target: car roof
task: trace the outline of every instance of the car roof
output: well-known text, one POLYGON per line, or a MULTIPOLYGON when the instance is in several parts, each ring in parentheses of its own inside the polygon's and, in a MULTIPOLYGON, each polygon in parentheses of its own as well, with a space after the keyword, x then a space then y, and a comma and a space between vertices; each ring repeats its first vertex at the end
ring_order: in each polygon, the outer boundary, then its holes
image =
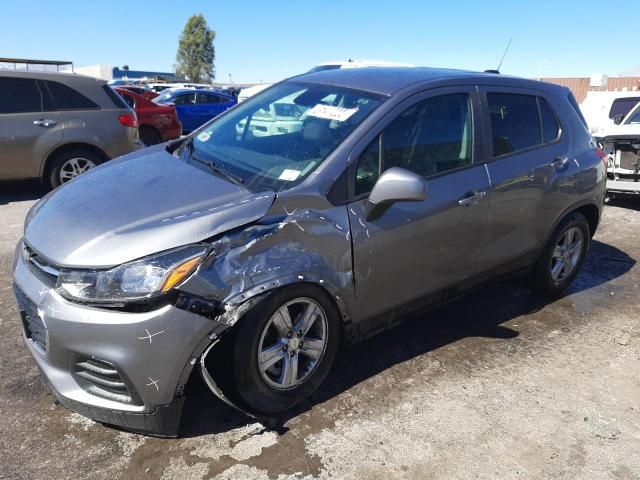
POLYGON ((219 90, 214 89, 194 88, 174 88, 169 90, 171 94, 194 93, 208 93, 219 94, 225 96, 229 95, 219 90))
POLYGON ((101 84, 108 84, 105 80, 83 75, 79 75, 74 73, 50 72, 29 70, 31 71, 20 71, 5 69, 0 69, 0 76, 7 77, 12 77, 45 80, 56 81, 61 83, 90 82, 95 82, 101 84))
POLYGON ((535 88, 540 89, 565 89, 567 88, 547 83, 499 74, 477 72, 462 70, 422 67, 371 67, 327 70, 299 75, 288 80, 322 84, 329 84, 339 87, 350 88, 390 96, 400 91, 413 87, 417 89, 421 87, 454 85, 459 84, 477 84, 535 88))

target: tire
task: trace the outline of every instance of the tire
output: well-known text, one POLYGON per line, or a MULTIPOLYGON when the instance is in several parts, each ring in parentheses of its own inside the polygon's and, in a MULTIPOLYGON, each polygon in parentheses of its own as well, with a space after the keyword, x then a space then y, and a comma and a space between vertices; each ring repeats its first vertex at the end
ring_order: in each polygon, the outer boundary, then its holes
MULTIPOLYGON (((328 294, 319 287, 307 284, 301 284, 277 290, 262 301, 240 320, 233 349, 232 380, 237 398, 253 413, 271 415, 290 409, 301 402, 313 393, 324 379, 333 363, 339 344, 340 329, 339 324, 339 311, 328 294), (294 326, 304 315, 303 305, 319 309, 305 336, 280 337, 280 332, 273 320, 279 317, 280 308, 287 308, 294 326), (258 353, 260 347, 261 351, 277 352, 281 359, 265 370, 261 369, 259 363, 261 357, 258 353), (284 379, 280 385, 279 380, 286 376, 283 371, 285 362, 293 365, 294 359, 298 368, 295 384, 284 379), (322 341, 322 328, 326 336, 320 354, 318 347, 322 341), (308 352, 314 352, 318 359, 307 356, 308 352), (299 341, 303 342, 296 346, 299 341)), ((293 373, 288 379, 293 380, 293 373)), ((293 371, 290 367, 287 371, 293 371)))
POLYGON ((158 144, 162 142, 162 139, 158 131, 151 127, 145 127, 140 127, 139 132, 140 140, 147 146, 158 144))
POLYGON ((561 293, 571 284, 578 274, 584 262, 586 255, 590 248, 591 238, 590 226, 585 216, 578 212, 573 212, 566 217, 556 228, 549 238, 536 263, 532 272, 532 287, 536 292, 549 295, 556 295, 561 293))
POLYGON ((51 188, 55 188, 90 169, 95 167, 104 162, 105 158, 93 151, 81 148, 75 148, 57 154, 52 158, 45 177, 51 188))

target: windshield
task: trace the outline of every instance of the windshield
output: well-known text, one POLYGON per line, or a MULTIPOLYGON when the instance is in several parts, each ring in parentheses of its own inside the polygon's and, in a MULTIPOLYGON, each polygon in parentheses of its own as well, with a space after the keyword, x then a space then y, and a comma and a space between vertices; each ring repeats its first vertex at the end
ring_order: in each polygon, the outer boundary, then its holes
POLYGON ((640 101, 633 110, 630 112, 626 121, 625 124, 640 124, 640 101))
POLYGON ((303 180, 376 108, 381 104, 382 98, 374 94, 330 86, 287 82, 275 86, 248 100, 196 132, 189 143, 176 154, 186 161, 214 166, 231 174, 252 191, 278 191, 289 188, 303 180))
POLYGON ((166 89, 165 91, 158 96, 151 100, 154 102, 157 103, 163 103, 169 100, 175 94, 174 90, 170 89, 166 89))

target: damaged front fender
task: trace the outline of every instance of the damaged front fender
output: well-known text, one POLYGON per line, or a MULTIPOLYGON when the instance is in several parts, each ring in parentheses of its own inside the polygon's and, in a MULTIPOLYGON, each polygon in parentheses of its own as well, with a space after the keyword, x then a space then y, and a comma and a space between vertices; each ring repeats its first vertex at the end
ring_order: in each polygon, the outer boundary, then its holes
POLYGON ((225 312, 219 319, 231 327, 242 315, 241 305, 256 296, 287 285, 300 282, 312 282, 325 288, 335 300, 340 310, 343 320, 349 320, 348 310, 353 298, 353 280, 351 247, 349 223, 345 207, 332 207, 324 210, 306 209, 294 209, 290 211, 283 206, 283 214, 272 214, 248 227, 230 232, 212 242, 213 253, 201 266, 196 274, 180 287, 181 291, 212 301, 219 302, 225 312))

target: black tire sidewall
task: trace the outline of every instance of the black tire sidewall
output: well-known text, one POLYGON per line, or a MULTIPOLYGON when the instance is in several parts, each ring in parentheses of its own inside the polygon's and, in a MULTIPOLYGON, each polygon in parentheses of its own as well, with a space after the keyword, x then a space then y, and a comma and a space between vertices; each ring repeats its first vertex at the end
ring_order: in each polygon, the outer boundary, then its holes
POLYGON ((97 153, 90 150, 79 148, 81 149, 71 149, 58 154, 53 158, 49 167, 48 168, 46 177, 50 187, 52 188, 56 188, 62 184, 60 180, 60 172, 61 168, 67 160, 74 158, 84 158, 93 162, 97 166, 104 162, 104 158, 97 153))
POLYGON ((270 415, 292 408, 313 393, 324 379, 332 366, 340 342, 339 311, 326 291, 311 284, 301 284, 282 288, 272 293, 257 305, 240 320, 233 350, 233 367, 234 387, 241 402, 253 413, 270 415), (257 353, 261 335, 271 315, 286 302, 299 297, 311 298, 322 307, 327 318, 328 332, 328 339, 324 354, 317 368, 304 383, 294 389, 285 391, 275 390, 264 381, 259 371, 257 353))
POLYGON ((158 144, 162 142, 161 134, 156 130, 152 127, 147 126, 143 126, 139 128, 139 133, 140 139, 146 146, 150 146, 158 144), (150 143, 147 143, 144 138, 150 138, 154 140, 150 143))
POLYGON ((564 291, 574 280, 579 273, 585 260, 590 247, 591 239, 590 227, 586 217, 580 213, 574 212, 566 217, 558 226, 548 240, 535 266, 533 273, 533 285, 534 289, 541 293, 550 294, 558 294, 564 291), (551 275, 550 266, 554 249, 566 231, 573 227, 580 229, 583 239, 583 245, 580 260, 569 276, 558 282, 554 281, 551 275))

